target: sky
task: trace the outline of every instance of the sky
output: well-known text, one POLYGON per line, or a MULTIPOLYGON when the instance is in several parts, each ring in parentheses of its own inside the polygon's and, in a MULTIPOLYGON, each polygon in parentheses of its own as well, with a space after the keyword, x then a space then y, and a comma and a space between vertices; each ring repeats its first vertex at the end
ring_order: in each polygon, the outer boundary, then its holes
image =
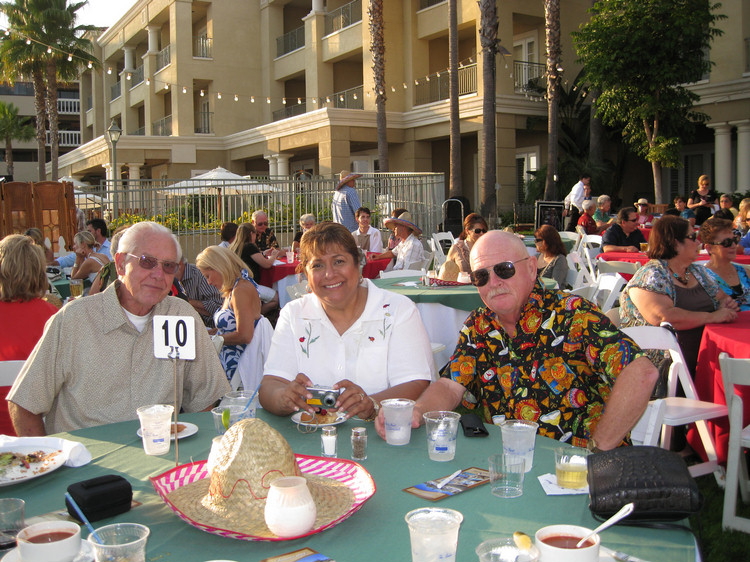
POLYGON ((123 14, 133 6, 136 0, 88 0, 87 4, 78 11, 79 17, 77 24, 93 25, 104 27, 109 27, 115 23, 123 14))

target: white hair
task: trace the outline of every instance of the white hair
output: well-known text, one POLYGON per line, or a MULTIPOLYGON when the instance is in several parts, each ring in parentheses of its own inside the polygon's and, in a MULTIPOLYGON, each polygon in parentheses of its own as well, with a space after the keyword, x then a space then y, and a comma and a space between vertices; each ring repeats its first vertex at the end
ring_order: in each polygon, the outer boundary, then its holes
POLYGON ((592 209, 596 207, 596 203, 592 200, 584 200, 582 203, 583 210, 586 211, 590 209, 592 209))
POLYGON ((262 210, 257 210, 253 212, 252 216, 252 220, 254 224, 255 223, 257 218, 262 215, 267 216, 267 214, 264 210, 260 209, 262 210))
POLYGON ((609 195, 603 194, 605 195, 600 195, 597 200, 597 205, 601 207, 607 202, 612 200, 611 199, 609 195))
POLYGON ((316 218, 314 214, 310 213, 306 213, 301 216, 299 220, 300 225, 303 226, 306 222, 311 221, 315 222, 316 218))
POLYGON ((133 253, 137 248, 137 244, 139 240, 144 241, 150 236, 168 235, 173 241, 175 245, 177 262, 181 261, 182 253, 179 241, 169 229, 155 222, 147 221, 139 222, 130 227, 123 233, 118 245, 118 253, 133 253))

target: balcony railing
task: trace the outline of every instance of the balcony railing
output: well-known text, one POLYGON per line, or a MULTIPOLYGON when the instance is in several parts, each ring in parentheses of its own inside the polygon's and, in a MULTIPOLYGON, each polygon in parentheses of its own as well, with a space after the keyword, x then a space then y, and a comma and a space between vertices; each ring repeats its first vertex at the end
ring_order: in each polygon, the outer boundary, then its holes
POLYGON ((306 105, 305 101, 300 104, 296 103, 290 103, 283 108, 279 110, 273 112, 273 121, 281 120, 286 118, 306 113, 306 105))
POLYGON ((345 108, 350 109, 363 109, 363 86, 360 85, 350 89, 334 93, 329 96, 319 98, 319 107, 345 108))
POLYGON ((212 58, 212 38, 202 35, 204 36, 195 37, 193 40, 193 56, 199 58, 212 58))
MULTIPOLYGON (((425 78, 420 80, 416 87, 416 94, 415 105, 421 105, 448 99, 450 94, 449 89, 449 72, 447 68, 445 70, 432 74, 425 78)), ((459 95, 471 94, 477 92, 477 88, 476 63, 463 66, 458 68, 459 95)))
POLYGON ((152 123, 152 136, 172 136, 172 116, 170 115, 152 123))
POLYGON ((167 66, 171 63, 171 52, 170 45, 168 45, 156 54, 156 70, 157 72, 167 66))
POLYGON ((214 112, 199 112, 196 117, 195 134, 210 134, 214 132, 213 127, 213 120, 214 112))
POLYGON ((121 95, 121 82, 119 81, 117 82, 111 86, 110 93, 110 100, 114 100, 120 97, 121 95))
POLYGON ((541 63, 537 63, 522 61, 514 61, 514 85, 516 93, 524 93, 531 92, 539 94, 546 91, 546 65, 541 63))
POLYGON ((334 32, 354 24, 362 20, 362 4, 361 0, 355 0, 327 14, 325 18, 325 34, 328 35, 334 32))
POLYGON ((143 64, 134 70, 131 74, 130 85, 130 89, 136 86, 144 81, 144 69, 143 64))
MULTIPOLYGON (((59 142, 59 146, 66 147, 76 147, 81 145, 81 135, 80 131, 59 130, 58 132, 59 142)), ((48 129, 46 132, 46 145, 51 145, 51 133, 48 129)))
POLYGON ((277 58, 305 46, 305 39, 304 26, 301 26, 277 38, 277 58))
POLYGON ((134 136, 145 136, 145 127, 141 127, 128 134, 134 136))
POLYGON ((421 10, 432 6, 441 3, 448 1, 446 0, 420 0, 419 10, 420 9, 421 10))
POLYGON ((57 102, 58 114, 80 114, 80 99, 70 99, 66 98, 64 99, 58 99, 57 102))

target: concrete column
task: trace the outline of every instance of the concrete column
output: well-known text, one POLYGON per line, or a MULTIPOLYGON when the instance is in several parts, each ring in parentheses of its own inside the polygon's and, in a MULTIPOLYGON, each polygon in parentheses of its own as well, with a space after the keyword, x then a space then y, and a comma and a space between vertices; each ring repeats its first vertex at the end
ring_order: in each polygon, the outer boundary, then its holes
POLYGON ((130 212, 138 212, 139 209, 146 206, 141 204, 140 175, 140 169, 143 164, 142 162, 135 163, 129 162, 125 164, 128 170, 128 176, 129 176, 127 188, 125 205, 132 210, 130 212))
POLYGON ((321 13, 325 12, 324 4, 324 0, 313 0, 312 3, 312 9, 310 13, 321 13))
POLYGON ((135 69, 134 60, 134 48, 126 46, 127 47, 123 47, 124 55, 124 71, 132 71, 135 69))
POLYGON ((277 155, 264 155, 264 159, 266 159, 269 163, 269 177, 273 177, 278 175, 278 166, 277 155))
POLYGON ((148 53, 154 54, 159 52, 159 38, 160 26, 147 26, 148 34, 148 53))
POLYGON ((733 192, 731 182, 732 176, 731 172, 732 160, 731 132, 732 126, 727 123, 707 124, 707 127, 714 129, 715 151, 715 178, 713 178, 713 188, 720 192, 733 192))
POLYGON ((289 161, 292 155, 288 154, 276 154, 277 165, 277 169, 278 175, 283 176, 289 176, 289 161))
POLYGON ((737 127, 737 178, 736 191, 742 193, 750 189, 750 118, 742 121, 729 122, 737 127))

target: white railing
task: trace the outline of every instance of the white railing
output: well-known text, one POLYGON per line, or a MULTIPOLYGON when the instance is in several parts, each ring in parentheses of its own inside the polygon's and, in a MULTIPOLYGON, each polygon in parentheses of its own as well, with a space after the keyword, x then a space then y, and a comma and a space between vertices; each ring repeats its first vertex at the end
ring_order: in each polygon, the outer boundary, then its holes
MULTIPOLYGON (((59 146, 66 147, 76 147, 81 145, 81 135, 80 131, 72 131, 64 130, 59 132, 58 130, 59 146)), ((46 144, 51 146, 51 133, 48 129, 46 132, 46 144)))
POLYGON ((58 114, 80 114, 80 99, 58 98, 57 102, 58 114))

